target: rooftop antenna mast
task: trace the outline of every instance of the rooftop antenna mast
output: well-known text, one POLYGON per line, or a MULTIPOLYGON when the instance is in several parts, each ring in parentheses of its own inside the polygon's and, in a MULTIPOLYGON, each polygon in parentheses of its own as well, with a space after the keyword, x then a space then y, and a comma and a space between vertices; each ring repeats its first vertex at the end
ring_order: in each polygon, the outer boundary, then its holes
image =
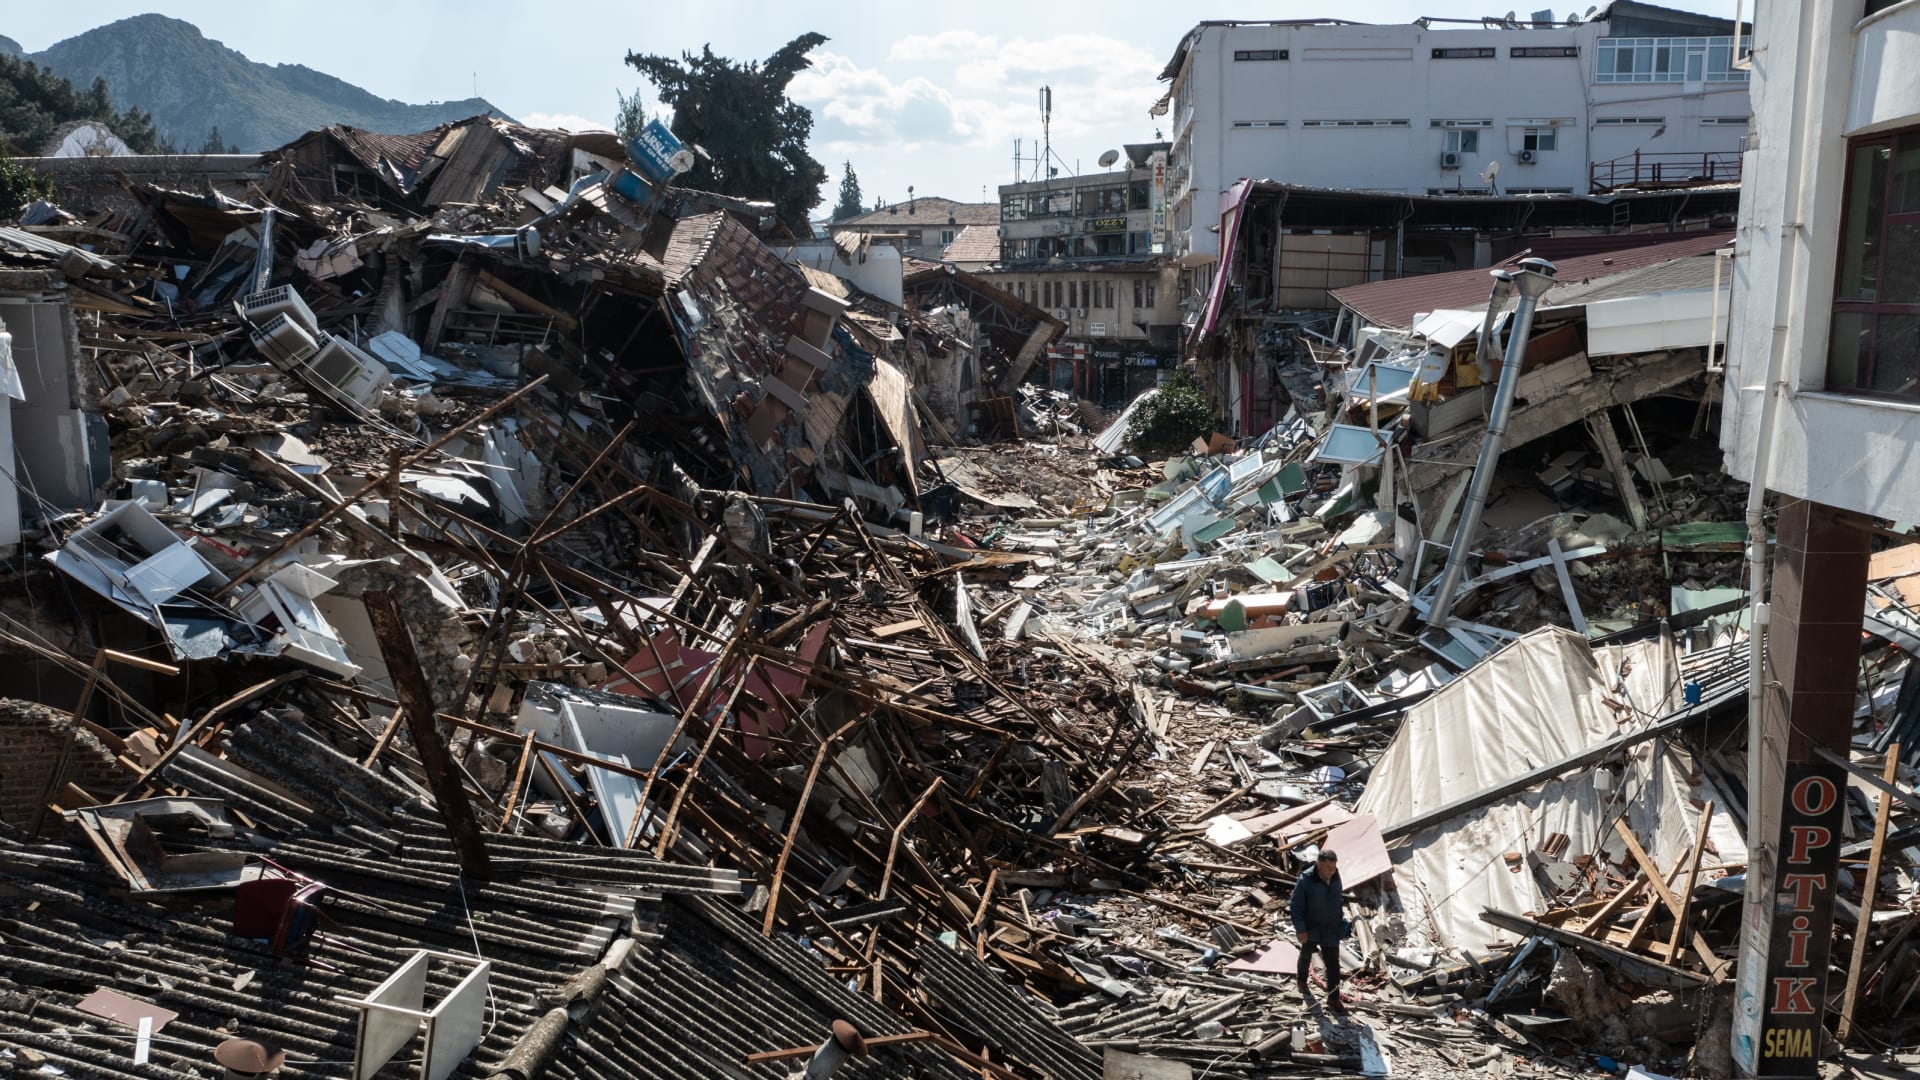
POLYGON ((1054 171, 1051 166, 1052 156, 1050 137, 1050 120, 1053 102, 1051 86, 1042 86, 1039 91, 1040 110, 1043 127, 1043 146, 1039 161, 1042 176, 1050 180, 1054 171))
POLYGON ((1021 183, 1025 177, 1024 168, 1023 145, 1024 141, 1022 137, 1014 137, 1014 183, 1021 183))

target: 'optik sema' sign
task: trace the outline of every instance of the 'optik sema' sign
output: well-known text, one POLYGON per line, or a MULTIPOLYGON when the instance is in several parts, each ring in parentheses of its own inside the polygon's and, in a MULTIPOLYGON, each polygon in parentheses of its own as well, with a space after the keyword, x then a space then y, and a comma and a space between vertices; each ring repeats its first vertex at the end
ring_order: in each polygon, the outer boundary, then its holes
POLYGON ((1826 764, 1788 764, 1786 779, 1787 801, 1782 813, 1781 855, 1766 985, 1765 1009, 1757 1074, 1815 1076, 1824 1014, 1841 833, 1844 815, 1844 784, 1838 769, 1826 764))

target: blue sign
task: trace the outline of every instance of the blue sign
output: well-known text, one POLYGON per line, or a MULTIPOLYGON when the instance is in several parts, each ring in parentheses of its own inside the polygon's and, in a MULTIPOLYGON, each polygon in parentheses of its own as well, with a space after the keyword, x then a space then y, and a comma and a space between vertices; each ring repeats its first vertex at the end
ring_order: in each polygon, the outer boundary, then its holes
POLYGON ((630 158, 647 178, 656 182, 669 181, 677 174, 674 159, 683 153, 683 146, 674 134, 657 119, 650 120, 638 137, 628 143, 626 149, 630 158))

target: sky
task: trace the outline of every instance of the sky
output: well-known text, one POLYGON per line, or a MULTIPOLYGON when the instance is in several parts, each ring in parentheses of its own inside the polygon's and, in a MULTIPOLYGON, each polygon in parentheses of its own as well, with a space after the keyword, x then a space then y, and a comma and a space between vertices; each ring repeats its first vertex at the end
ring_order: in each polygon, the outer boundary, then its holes
MULTIPOLYGON (((623 60, 627 52, 675 54, 709 45, 720 55, 762 59, 800 34, 815 30, 829 38, 789 90, 816 115, 810 150, 832 174, 819 216, 835 201, 843 162, 852 162, 867 204, 936 195, 967 201, 991 200, 995 186, 1015 180, 1014 139, 1020 138, 1030 159, 1041 134, 1037 89, 1053 87, 1052 146, 1069 171, 1094 171, 1102 151, 1154 139, 1161 121, 1147 113, 1166 87, 1156 78, 1184 34, 1202 19, 1342 18, 1380 23, 1407 22, 1420 16, 1476 18, 1528 0, 1266 0, 1202 0, 1198 3, 964 0, 927 4, 719 0, 667 4, 656 0, 576 0, 553 6, 510 0, 331 0, 320 7, 286 0, 90 0, 83 4, 9 4, 0 29, 30 52, 119 18, 153 11, 192 22, 206 35, 260 62, 303 64, 387 97, 414 103, 482 96, 522 123, 579 129, 610 127, 620 92, 641 91, 651 110, 658 105, 651 89, 623 60)), ((1731 18, 1736 0, 1667 0, 1668 5, 1731 18)), ((1597 0, 1558 1, 1555 12, 1582 11, 1597 0)))

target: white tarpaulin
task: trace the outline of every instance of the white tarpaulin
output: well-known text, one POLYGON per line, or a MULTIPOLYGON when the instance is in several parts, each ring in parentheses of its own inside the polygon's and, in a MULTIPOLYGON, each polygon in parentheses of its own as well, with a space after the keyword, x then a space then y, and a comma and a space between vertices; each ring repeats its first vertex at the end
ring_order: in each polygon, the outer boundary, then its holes
MULTIPOLYGON (((1570 630, 1548 627, 1521 637, 1408 711, 1403 724, 1372 773, 1355 812, 1375 815, 1386 827, 1485 790, 1617 736, 1645 727, 1682 706, 1678 661, 1670 638, 1596 649, 1570 630)), ((1569 838, 1562 859, 1605 850, 1612 861, 1622 857, 1612 822, 1622 816, 1660 867, 1669 868, 1689 850, 1700 812, 1689 803, 1691 762, 1664 740, 1652 740, 1629 750, 1624 768, 1589 766, 1415 833, 1394 849, 1395 876, 1410 940, 1450 948, 1482 948, 1513 941, 1512 935, 1478 920, 1486 907, 1517 913, 1545 911, 1549 902, 1524 857, 1557 832, 1569 838), (1523 857, 1516 871, 1505 857, 1509 852, 1523 857)), ((1707 864, 1744 862, 1745 851, 1729 851, 1722 832, 1715 830, 1718 857, 1707 864)))

